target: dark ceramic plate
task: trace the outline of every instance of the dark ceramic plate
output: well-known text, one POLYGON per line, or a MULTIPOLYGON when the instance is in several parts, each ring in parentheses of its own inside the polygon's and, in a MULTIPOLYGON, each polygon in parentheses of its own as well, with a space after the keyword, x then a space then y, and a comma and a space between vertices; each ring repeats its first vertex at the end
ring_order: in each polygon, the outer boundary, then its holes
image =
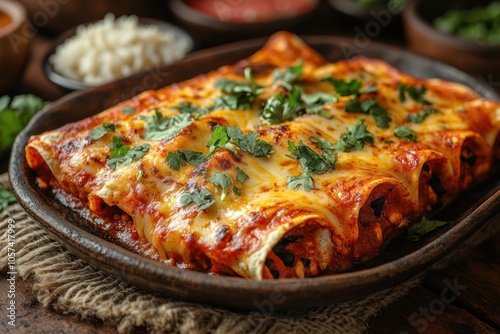
MULTIPOLYGON (((142 257, 98 236, 90 227, 87 221, 58 202, 50 192, 42 191, 37 187, 34 174, 27 165, 24 155, 24 148, 30 136, 94 114, 146 89, 152 89, 190 78, 197 74, 206 72, 226 64, 231 64, 250 55, 263 44, 264 40, 259 39, 227 45, 195 53, 176 65, 141 74, 96 88, 73 93, 47 106, 45 110, 37 115, 15 141, 9 168, 12 186, 20 203, 32 217, 54 237, 72 252, 96 267, 131 284, 155 293, 180 299, 239 309, 259 309, 263 307, 275 310, 300 309, 356 299, 396 285, 422 272, 449 252, 457 248, 479 228, 488 222, 500 208, 500 178, 498 174, 492 175, 489 181, 478 185, 466 193, 438 216, 452 222, 417 242, 411 242, 402 237, 395 240, 375 259, 362 265, 354 266, 349 272, 328 276, 315 278, 268 281, 258 281, 232 277, 215 276, 171 267, 142 257)), ((361 50, 351 44, 352 40, 326 36, 304 38, 308 43, 328 59, 334 61, 358 54, 381 58, 410 73, 423 77, 438 77, 465 83, 486 97, 497 99, 496 95, 481 83, 457 70, 386 45, 371 43, 369 47, 361 50)))

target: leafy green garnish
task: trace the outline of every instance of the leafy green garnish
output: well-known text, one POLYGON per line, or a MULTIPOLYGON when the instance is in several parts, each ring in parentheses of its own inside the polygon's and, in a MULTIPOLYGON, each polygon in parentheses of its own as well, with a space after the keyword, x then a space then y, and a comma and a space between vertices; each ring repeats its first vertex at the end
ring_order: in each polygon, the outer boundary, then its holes
POLYGON ((317 114, 326 118, 331 118, 332 116, 324 111, 323 108, 324 104, 337 102, 338 99, 333 95, 321 92, 309 94, 302 93, 301 90, 295 88, 290 91, 286 97, 281 94, 273 96, 265 102, 261 116, 262 119, 265 124, 278 124, 294 120, 296 118, 305 114, 317 114))
POLYGON ((45 107, 45 102, 39 98, 32 95, 20 95, 15 97, 11 100, 7 95, 0 98, 0 155, 5 151, 10 149, 17 135, 29 122, 36 113, 45 107))
POLYGON ((214 129, 211 139, 207 145, 209 148, 209 157, 218 149, 225 148, 232 152, 239 160, 240 158, 239 154, 234 145, 235 143, 241 150, 249 153, 256 157, 266 157, 274 152, 274 148, 266 142, 257 138, 259 134, 256 132, 249 132, 245 135, 238 126, 230 127, 217 125, 214 129))
POLYGON ((309 191, 313 189, 314 187, 314 183, 313 179, 310 175, 304 174, 303 174, 299 176, 289 176, 287 180, 289 189, 297 189, 297 188, 304 191, 309 191))
POLYGON ((131 107, 124 107, 126 108, 122 108, 121 111, 124 114, 132 114, 136 113, 137 110, 135 108, 131 107))
POLYGON ((236 180, 242 183, 244 183, 249 177, 241 168, 237 167, 236 168, 237 173, 236 176, 236 180))
POLYGON ((236 196, 241 196, 243 192, 243 190, 234 186, 232 189, 234 194, 238 195, 236 196))
POLYGON ((104 122, 102 126, 99 126, 95 128, 89 132, 89 138, 93 140, 97 140, 103 137, 106 133, 110 132, 114 132, 116 129, 114 124, 110 122, 104 122))
POLYGON ((256 97, 262 92, 262 88, 259 88, 253 77, 251 68, 248 67, 244 69, 244 75, 248 82, 241 82, 225 79, 218 80, 215 84, 216 87, 226 94, 214 100, 214 104, 213 109, 228 109, 232 110, 241 109, 249 109, 251 108, 256 97))
POLYGON ((211 206, 215 201, 212 193, 208 190, 204 188, 198 188, 193 191, 184 193, 180 196, 179 200, 181 204, 185 207, 191 203, 195 203, 199 208, 200 210, 204 210, 211 206))
POLYGON ((17 202, 16 201, 16 199, 12 191, 6 188, 0 188, 0 212, 7 208, 9 204, 17 202))
POLYGON ((427 117, 432 114, 439 114, 439 111, 433 108, 427 108, 422 110, 417 114, 410 114, 406 117, 406 121, 409 121, 415 123, 422 123, 425 119, 427 117))
POLYGON ((416 135, 411 129, 406 126, 398 126, 394 128, 394 135, 406 141, 410 142, 414 142, 417 140, 417 136, 416 135))
POLYGON ((186 163, 190 163, 191 165, 198 166, 209 158, 200 152, 188 150, 179 150, 175 152, 169 152, 167 155, 166 160, 171 168, 177 171, 182 167, 186 165, 186 163))
POLYGON ((225 198, 226 198, 228 189, 230 185, 231 185, 233 181, 230 177, 226 175, 221 173, 216 173, 218 174, 214 174, 210 179, 210 182, 216 187, 218 187, 222 189, 221 199, 223 202, 225 198))
POLYGON ((362 81, 356 79, 352 79, 352 80, 348 82, 346 80, 340 79, 336 79, 331 77, 326 79, 327 80, 332 84, 336 92, 341 96, 346 96, 359 95, 362 87, 363 83, 362 81))
POLYGON ((374 143, 374 138, 373 134, 367 131, 367 127, 364 119, 360 119, 354 125, 347 128, 347 132, 342 134, 340 140, 333 145, 333 149, 344 152, 350 152, 354 150, 362 150, 366 142, 367 143, 374 143))
POLYGON ((279 84, 287 90, 290 91, 294 89, 294 83, 302 76, 303 68, 303 61, 301 60, 298 64, 287 68, 283 70, 277 68, 273 73, 273 81, 279 84))
POLYGON ((178 104, 178 105, 171 107, 178 110, 182 113, 190 114, 193 115, 197 115, 197 116, 206 114, 210 112, 210 109, 205 107, 199 107, 189 103, 183 101, 178 104))
POLYGON ((363 113, 368 114, 374 119, 377 124, 377 126, 384 129, 389 127, 390 120, 392 120, 388 114, 387 109, 381 106, 376 99, 368 99, 361 102, 357 99, 352 99, 346 103, 345 108, 346 112, 359 113, 363 113))
POLYGON ((318 147, 324 150, 329 151, 335 150, 334 146, 335 145, 325 139, 321 138, 311 137, 310 139, 313 143, 317 144, 318 147))
POLYGON ((120 137, 113 137, 113 141, 109 148, 111 149, 110 156, 111 160, 108 160, 107 165, 113 170, 115 170, 117 165, 121 163, 126 165, 140 159, 145 156, 151 144, 145 143, 131 149, 128 145, 123 144, 120 137))
POLYGON ((155 116, 140 116, 139 119, 146 121, 145 130, 143 138, 147 140, 160 141, 171 137, 177 134, 183 129, 188 126, 192 123, 192 118, 190 114, 185 113, 181 114, 168 118, 164 117, 159 111, 158 109, 155 109, 155 116))
POLYGON ((315 151, 301 141, 300 140, 297 146, 293 141, 289 140, 288 145, 289 151, 293 154, 288 156, 296 160, 300 163, 306 174, 322 174, 329 170, 333 170, 335 167, 335 163, 336 159, 333 155, 329 155, 326 151, 322 156, 318 155, 315 151))
POLYGON ((436 220, 429 220, 424 216, 421 221, 412 225, 408 229, 408 235, 407 239, 413 241, 417 241, 421 239, 424 235, 444 225, 448 224, 448 222, 436 220))
POLYGON ((410 86, 400 83, 398 83, 399 95, 399 100, 403 103, 406 99, 406 95, 407 95, 416 102, 419 103, 426 105, 431 105, 431 102, 428 101, 424 99, 424 96, 427 90, 428 89, 424 86, 420 86, 418 87, 414 86, 410 86))

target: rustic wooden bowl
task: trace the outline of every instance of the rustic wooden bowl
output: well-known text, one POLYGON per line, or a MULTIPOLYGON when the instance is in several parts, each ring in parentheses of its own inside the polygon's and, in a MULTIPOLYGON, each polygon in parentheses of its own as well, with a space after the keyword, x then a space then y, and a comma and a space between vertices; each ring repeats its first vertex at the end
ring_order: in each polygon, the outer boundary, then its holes
POLYGON ((415 52, 420 54, 443 62, 456 67, 476 77, 481 77, 492 85, 500 85, 500 44, 495 45, 477 42, 441 32, 434 27, 432 22, 448 10, 454 8, 460 8, 465 9, 477 6, 484 6, 492 1, 486 0, 444 0, 440 1, 428 0, 416 0, 410 2, 403 14, 404 25, 410 49, 415 52))
MULTIPOLYGON (((492 176, 490 180, 473 188, 435 217, 451 222, 416 242, 409 241, 402 237, 395 240, 376 258, 361 265, 356 265, 347 272, 315 278, 256 281, 242 278, 210 275, 169 266, 143 257, 114 242, 94 228, 92 224, 56 200, 51 191, 43 191, 38 187, 34 173, 28 166, 24 154, 24 149, 30 136, 37 134, 92 115, 148 89, 153 89, 184 80, 227 64, 232 64, 250 55, 261 47, 265 41, 260 39, 227 45, 194 53, 180 63, 160 69, 153 73, 143 73, 99 87, 72 93, 48 106, 45 110, 37 114, 27 127, 17 138, 14 144, 9 167, 10 180, 19 203, 47 232, 72 252, 97 268, 135 286, 160 295, 196 302, 231 308, 262 311, 263 304, 272 311, 310 308, 354 300, 393 287, 423 272, 452 250, 459 248, 460 244, 491 219, 500 209, 500 178, 498 174, 492 176)), ((374 42, 362 51, 362 55, 384 59, 399 68, 421 77, 437 77, 467 84, 483 96, 490 98, 499 98, 488 87, 459 71, 443 64, 423 58, 390 46, 374 42)), ((308 43, 330 61, 345 59, 345 47, 354 47, 351 39, 328 36, 305 37, 308 43)))
POLYGON ((29 56, 30 45, 33 33, 29 26, 27 19, 25 8, 17 2, 13 1, 0 1, 0 10, 10 16, 12 20, 9 25, 0 28, 0 64, 1 68, 0 83, 0 94, 5 93, 13 88, 17 83, 21 77, 29 56))

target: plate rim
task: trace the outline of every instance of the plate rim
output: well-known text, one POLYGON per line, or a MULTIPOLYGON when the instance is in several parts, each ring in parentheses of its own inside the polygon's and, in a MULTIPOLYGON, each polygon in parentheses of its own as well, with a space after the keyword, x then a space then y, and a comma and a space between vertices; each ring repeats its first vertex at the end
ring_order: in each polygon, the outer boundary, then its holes
MULTIPOLYGON (((46 106, 42 112, 38 113, 15 140, 9 164, 9 175, 12 188, 21 206, 53 237, 78 256, 85 251, 91 250, 91 257, 84 260, 113 276, 122 269, 123 257, 136 264, 152 276, 172 281, 182 282, 188 279, 190 288, 194 285, 203 290, 216 288, 215 293, 225 291, 228 295, 234 292, 256 293, 254 300, 238 301, 231 299, 215 301, 199 296, 187 296, 175 286, 171 288, 176 291, 150 291, 185 300, 204 303, 236 309, 254 310, 255 302, 278 291, 287 296, 300 292, 322 293, 330 296, 329 302, 321 301, 314 302, 308 307, 323 306, 336 302, 346 301, 345 297, 336 298, 334 294, 339 291, 338 286, 353 288, 353 299, 368 295, 363 287, 379 283, 380 288, 372 293, 394 286, 407 280, 426 269, 450 252, 452 248, 470 236, 490 219, 500 205, 500 189, 449 229, 417 250, 395 260, 369 268, 344 273, 305 279, 293 279, 270 281, 262 281, 226 276, 217 276, 171 267, 159 262, 148 259, 90 233, 70 222, 64 222, 43 211, 39 197, 34 199, 30 185, 30 176, 22 173, 25 162, 24 148, 38 121, 61 105, 78 97, 85 96, 103 88, 109 89, 113 86, 113 82, 99 87, 73 92, 46 106), (67 241, 76 236, 81 238, 80 243, 72 244, 67 241), (384 272, 386 281, 380 285, 380 278, 384 272), (479 214, 482 219, 472 219, 479 214), (445 237, 450 239, 443 244, 445 237), (108 262, 102 263, 104 257, 108 262)), ((259 38, 234 43, 194 52, 180 62, 166 67, 179 66, 231 48, 250 48, 262 46, 267 38, 259 38)), ((307 44, 352 42, 353 39, 328 35, 302 37, 307 44)), ((499 98, 491 89, 463 72, 443 64, 483 89, 488 98, 499 98)), ((414 57, 422 58, 424 62, 437 62, 414 54, 402 49, 374 41, 370 47, 381 47, 414 57)), ((286 304, 276 305, 276 310, 291 310, 298 306, 286 304)), ((141 73, 118 81, 134 80, 145 74, 141 73)), ((120 279, 132 284, 129 277, 121 275, 120 279)))

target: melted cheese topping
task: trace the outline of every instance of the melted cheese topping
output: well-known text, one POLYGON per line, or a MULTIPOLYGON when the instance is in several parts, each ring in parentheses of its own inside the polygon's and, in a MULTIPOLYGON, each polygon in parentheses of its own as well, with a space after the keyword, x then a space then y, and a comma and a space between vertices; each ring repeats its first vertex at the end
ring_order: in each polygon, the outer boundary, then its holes
POLYGON ((444 206, 472 183, 485 177, 490 169, 498 139, 500 104, 482 99, 465 86, 436 79, 428 80, 413 78, 378 60, 361 58, 330 64, 290 33, 278 33, 253 56, 238 63, 156 91, 150 91, 92 117, 31 138, 26 150, 28 163, 39 175, 40 185, 61 188, 85 201, 91 210, 98 213, 107 207, 117 207, 132 218, 139 237, 150 243, 158 258, 171 265, 213 273, 234 274, 255 279, 316 276, 344 270, 355 262, 368 260, 377 254, 386 242, 426 215, 444 206), (219 89, 217 83, 222 79, 249 84, 244 75, 244 68, 251 68, 257 85, 263 89, 248 109, 217 108, 208 113, 194 114, 178 133, 159 140, 147 139, 148 118, 168 119, 181 114, 178 106, 211 107, 214 100, 228 95, 219 89), (336 97, 336 101, 321 105, 322 114, 303 114, 287 122, 267 126, 261 118, 262 106, 269 98, 291 94, 275 77, 275 69, 285 70, 303 61, 303 67, 299 82, 302 92, 308 94, 323 92, 336 97), (335 168, 319 174, 311 174, 313 186, 311 190, 289 187, 289 177, 305 175, 301 162, 293 158, 288 142, 305 144, 320 157, 326 152, 312 140, 317 137, 333 143, 341 141, 346 132, 362 119, 373 136, 373 143, 366 142, 361 148, 346 152, 338 150, 335 168), (235 145, 217 150, 210 155, 208 144, 217 126, 239 127, 245 133, 257 130, 258 138, 273 146, 274 151, 266 157, 257 157, 235 145), (383 128, 367 113, 345 112, 353 98, 362 102, 372 98, 386 110, 391 120, 387 128, 383 128), (115 170, 109 164, 116 139, 131 150, 145 144, 149 145, 146 153, 139 158, 116 164, 115 170), (180 150, 196 151, 210 157, 198 165, 187 163, 176 170, 167 163, 167 156, 180 150), (343 96, 325 77, 347 81, 358 80, 364 84, 358 95, 343 96), (202 190, 209 191, 213 202, 208 207, 184 202, 185 196, 202 190), (421 89, 425 103, 409 97, 401 98, 401 85, 421 89), (408 141, 395 135, 396 126, 405 126, 416 135, 416 141, 408 141), (225 190, 211 182, 211 177, 218 174, 229 176, 232 184, 225 190), (91 139, 91 131, 111 122, 115 128, 97 139, 91 139), (433 111, 420 123, 410 122, 407 117, 432 107, 433 111), (236 178, 239 168, 249 177, 243 183, 236 178), (123 113, 124 108, 133 108, 134 113, 123 113))

